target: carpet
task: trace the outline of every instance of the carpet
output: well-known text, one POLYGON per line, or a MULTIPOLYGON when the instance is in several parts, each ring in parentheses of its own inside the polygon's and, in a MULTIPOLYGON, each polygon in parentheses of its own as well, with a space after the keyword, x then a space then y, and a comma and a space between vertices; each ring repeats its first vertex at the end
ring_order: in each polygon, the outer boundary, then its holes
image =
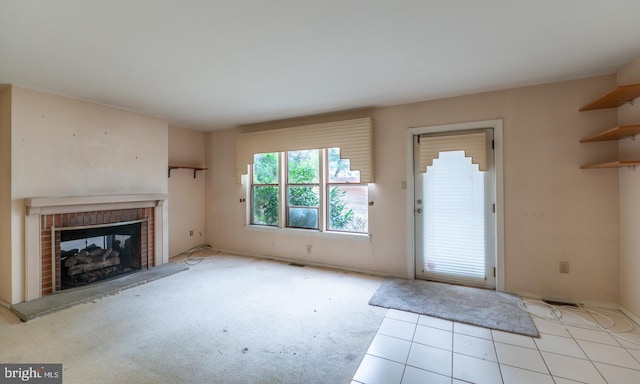
POLYGON ((168 263, 146 270, 112 279, 96 284, 80 288, 72 289, 60 292, 53 295, 48 295, 38 299, 13 305, 10 310, 24 322, 41 316, 65 309, 78 304, 94 301, 108 295, 114 295, 125 289, 148 283, 157 279, 165 277, 180 272, 188 270, 188 266, 178 264, 168 263))
POLYGON ((426 281, 395 278, 386 278, 368 303, 371 305, 396 309, 440 318, 533 337, 540 336, 529 314, 519 308, 518 303, 521 298, 512 295, 489 290, 426 281))
POLYGON ((386 309, 366 304, 384 279, 355 273, 308 267, 291 266, 281 262, 222 254, 211 251, 196 254, 202 262, 189 261, 188 270, 24 322, 0 304, 0 363, 27 363, 38 362, 63 363, 63 384, 89 383, 96 384, 300 384, 350 383, 385 316, 386 309))

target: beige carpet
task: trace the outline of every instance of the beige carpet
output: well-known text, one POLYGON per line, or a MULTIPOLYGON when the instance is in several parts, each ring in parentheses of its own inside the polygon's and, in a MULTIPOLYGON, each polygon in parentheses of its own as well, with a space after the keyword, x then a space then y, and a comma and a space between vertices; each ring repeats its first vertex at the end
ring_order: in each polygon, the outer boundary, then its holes
POLYGON ((307 267, 303 268, 265 260, 215 254, 189 270, 88 303, 79 305, 23 323, 7 309, 0 307, 0 363, 63 363, 63 383, 349 383, 386 313, 385 309, 367 305, 368 301, 383 279, 358 274, 307 267))

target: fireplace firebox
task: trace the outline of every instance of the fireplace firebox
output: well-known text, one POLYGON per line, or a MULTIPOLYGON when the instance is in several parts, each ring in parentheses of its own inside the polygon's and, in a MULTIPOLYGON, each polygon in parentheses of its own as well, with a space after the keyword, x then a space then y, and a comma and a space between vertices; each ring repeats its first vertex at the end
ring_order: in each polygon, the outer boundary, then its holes
POLYGON ((104 210, 81 212, 59 213, 40 215, 42 296, 62 291, 71 287, 82 286, 116 276, 120 274, 148 268, 155 265, 155 247, 153 237, 155 226, 154 207, 104 210))
POLYGON ((136 271, 147 265, 148 255, 143 255, 142 249, 148 249, 147 245, 143 248, 142 226, 147 224, 146 219, 133 221, 91 226, 71 227, 57 229, 59 233, 60 249, 59 264, 62 290, 82 286, 136 271))

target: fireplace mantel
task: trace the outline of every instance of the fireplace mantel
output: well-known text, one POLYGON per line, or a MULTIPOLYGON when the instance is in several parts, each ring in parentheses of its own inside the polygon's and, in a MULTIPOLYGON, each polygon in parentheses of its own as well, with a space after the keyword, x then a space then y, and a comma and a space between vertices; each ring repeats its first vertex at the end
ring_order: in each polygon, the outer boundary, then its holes
POLYGON ((119 210, 141 208, 153 208, 155 223, 153 233, 155 256, 154 261, 156 266, 168 262, 168 226, 166 222, 166 203, 169 194, 134 194, 130 195, 108 195, 86 196, 52 197, 34 197, 25 199, 25 289, 25 302, 42 297, 42 272, 41 233, 42 219, 48 215, 68 214, 85 212, 119 210))
POLYGON ((26 215, 37 215, 76 212, 83 212, 101 209, 121 209, 160 206, 168 199, 168 194, 137 194, 133 195, 111 195, 89 196, 51 197, 38 197, 25 199, 26 215))

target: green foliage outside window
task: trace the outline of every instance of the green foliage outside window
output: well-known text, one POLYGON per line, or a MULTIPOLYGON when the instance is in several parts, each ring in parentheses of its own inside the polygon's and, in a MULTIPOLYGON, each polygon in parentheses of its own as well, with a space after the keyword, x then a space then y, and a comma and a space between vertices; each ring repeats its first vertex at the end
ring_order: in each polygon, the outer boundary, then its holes
POLYGON ((319 150, 302 150, 300 151, 293 151, 287 152, 288 162, 288 184, 313 184, 319 182, 319 150))
MULTIPOLYGON (((277 226, 279 222, 278 153, 255 154, 253 170, 253 184, 263 184, 252 186, 253 202, 252 224, 256 224, 277 226)), ((292 151, 287 153, 288 163, 287 180, 289 184, 317 184, 319 180, 319 159, 318 150, 310 150, 306 151, 292 151)), ((345 201, 346 190, 335 187, 330 187, 328 199, 329 208, 328 227, 333 230, 359 230, 362 226, 354 222, 354 211, 347 208, 345 201)), ((288 187, 288 205, 304 207, 319 207, 319 191, 318 186, 310 185, 296 185, 288 187)), ((338 149, 331 149, 329 153, 330 170, 336 177, 339 173, 348 172, 348 162, 340 161, 338 149)))
POLYGON ((271 185, 257 185, 252 187, 252 224, 268 225, 275 226, 279 225, 278 190, 278 158, 277 153, 268 153, 264 154, 258 154, 254 156, 253 175, 253 184, 273 184, 271 185))
POLYGON ((295 206, 306 207, 318 207, 319 203, 319 192, 317 187, 309 186, 290 186, 288 189, 288 193, 289 205, 295 206))
POLYGON ((287 152, 287 164, 288 168, 287 177, 288 184, 312 184, 310 185, 301 185, 289 186, 287 192, 288 204, 292 206, 309 207, 319 207, 319 191, 317 187, 313 185, 319 183, 319 150, 302 150, 300 151, 293 151, 287 152))
POLYGON ((277 153, 267 153, 263 154, 258 154, 254 155, 253 184, 278 184, 278 158, 277 153))
POLYGON ((329 228, 334 229, 345 229, 352 222, 354 215, 354 211, 351 209, 346 209, 345 196, 347 192, 346 190, 342 190, 336 187, 331 187, 329 194, 329 228))

